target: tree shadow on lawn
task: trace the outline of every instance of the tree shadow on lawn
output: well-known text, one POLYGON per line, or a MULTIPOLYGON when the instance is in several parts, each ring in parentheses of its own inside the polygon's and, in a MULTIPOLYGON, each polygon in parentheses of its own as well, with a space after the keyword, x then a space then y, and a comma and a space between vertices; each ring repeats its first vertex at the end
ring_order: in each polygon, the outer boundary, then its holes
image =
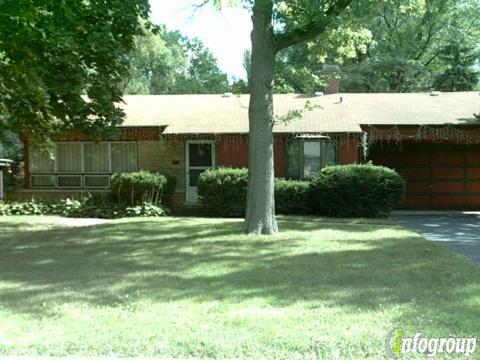
MULTIPOLYGON (((312 236, 322 236, 327 233, 294 232, 280 237, 250 237, 239 234, 242 224, 232 221, 196 223, 191 227, 187 220, 172 220, 122 222, 75 229, 61 228, 12 234, 4 230, 0 236, 0 289, 0 305, 13 311, 42 316, 54 315, 49 313, 48 307, 71 302, 80 302, 102 306, 121 306, 145 299, 153 302, 190 301, 222 301, 234 303, 260 297, 276 306, 286 306, 301 302, 310 302, 361 310, 378 308, 386 305, 414 303, 426 306, 438 304, 439 295, 446 308, 460 298, 479 297, 478 288, 474 294, 463 291, 470 285, 477 284, 480 272, 460 257, 415 236, 387 238, 378 237, 374 240, 315 239, 312 244, 312 236)), ((310 230, 335 230, 341 234, 374 232, 370 226, 345 227, 343 223, 323 225, 319 223, 310 230)), ((285 232, 291 226, 285 222, 285 232)))

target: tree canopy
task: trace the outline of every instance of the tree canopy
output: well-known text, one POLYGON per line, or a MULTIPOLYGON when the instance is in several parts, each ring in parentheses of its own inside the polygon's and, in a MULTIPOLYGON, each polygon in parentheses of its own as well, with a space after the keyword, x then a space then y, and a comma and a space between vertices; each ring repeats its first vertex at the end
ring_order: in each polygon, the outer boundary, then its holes
POLYGON ((287 50, 280 54, 277 60, 276 79, 276 90, 283 92, 293 91, 300 92, 310 92, 313 84, 317 90, 322 83, 321 63, 341 63, 343 76, 340 90, 347 92, 400 92, 429 90, 440 86, 441 90, 472 89, 479 80, 471 66, 479 59, 480 15, 480 3, 476 0, 385 0, 380 2, 368 1, 353 1, 344 14, 350 14, 348 23, 329 31, 320 37, 287 50), (455 57, 452 51, 458 49, 460 56, 455 57))
POLYGON ((147 19, 149 10, 148 0, 76 1, 38 0, 34 1, 20 0, 0 0, 0 127, 41 139, 58 130, 75 128, 93 134, 108 133, 123 120, 124 113, 115 105, 121 101, 122 92, 121 85, 130 66, 126 55, 134 48, 134 36, 142 32, 141 19, 147 19))
POLYGON ((228 78, 219 68, 216 60, 210 50, 198 39, 189 39, 177 31, 168 32, 164 26, 159 26, 154 31, 148 30, 142 35, 137 36, 135 40, 136 48, 129 54, 130 66, 130 75, 125 87, 125 94, 192 94, 223 93, 229 89, 228 78))

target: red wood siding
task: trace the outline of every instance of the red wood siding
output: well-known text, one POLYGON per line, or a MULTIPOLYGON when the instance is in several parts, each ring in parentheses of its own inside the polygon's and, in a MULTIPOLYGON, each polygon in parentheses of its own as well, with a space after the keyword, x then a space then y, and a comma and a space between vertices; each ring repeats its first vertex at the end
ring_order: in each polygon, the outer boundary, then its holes
POLYGON ((274 157, 275 175, 277 177, 285 177, 286 175, 286 146, 285 139, 282 137, 278 137, 275 142, 274 147, 274 153, 275 159, 274 157))
MULTIPOLYGON (((248 140, 244 139, 238 142, 231 142, 221 138, 219 142, 218 151, 218 162, 219 166, 232 167, 248 167, 248 140)), ((349 164, 359 162, 359 151, 358 147, 359 143, 358 139, 354 138, 349 138, 339 142, 338 155, 340 164, 349 164)), ((286 145, 284 137, 279 136, 275 138, 274 153, 275 176, 280 177, 285 177, 286 173, 286 145)))
POLYGON ((355 138, 348 138, 345 140, 339 142, 338 149, 338 160, 339 164, 351 164, 359 162, 359 140, 355 138))
MULTIPOLYGON (((218 165, 220 166, 241 168, 244 167, 248 167, 248 139, 243 139, 240 141, 234 142, 221 138, 219 142, 218 151, 218 165)), ((286 156, 285 141, 283 137, 276 137, 274 145, 274 155, 275 177, 285 177, 286 171, 286 156)))
POLYGON ((244 139, 240 142, 236 143, 231 143, 223 139, 220 139, 218 147, 218 166, 228 167, 241 168, 248 166, 248 141, 244 139))

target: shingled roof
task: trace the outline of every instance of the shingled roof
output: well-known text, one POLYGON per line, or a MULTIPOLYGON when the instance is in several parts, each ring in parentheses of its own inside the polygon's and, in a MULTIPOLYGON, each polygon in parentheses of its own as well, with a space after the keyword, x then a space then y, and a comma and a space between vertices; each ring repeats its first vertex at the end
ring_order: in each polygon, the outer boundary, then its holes
MULTIPOLYGON (((359 94, 350 93, 338 95, 310 96, 290 94, 274 96, 274 107, 276 116, 284 116, 291 110, 303 109, 307 101, 319 107, 304 113, 302 119, 286 124, 279 124, 274 127, 274 133, 361 133, 361 125, 419 125, 468 124, 473 123, 473 114, 480 112, 480 92, 457 92, 455 93, 441 93, 436 96, 426 93, 381 93, 359 94)), ((123 126, 166 126, 164 134, 231 134, 248 133, 248 95, 233 95, 225 97, 221 95, 156 95, 152 96, 126 96, 123 107, 126 113, 126 119, 123 126)))

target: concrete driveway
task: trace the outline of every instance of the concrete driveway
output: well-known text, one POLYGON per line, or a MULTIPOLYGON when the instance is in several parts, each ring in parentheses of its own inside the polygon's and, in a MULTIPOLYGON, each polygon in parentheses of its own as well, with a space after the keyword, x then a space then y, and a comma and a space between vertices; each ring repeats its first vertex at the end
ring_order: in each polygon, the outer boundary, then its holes
POLYGON ((465 256, 480 267, 480 213, 431 214, 413 213, 397 213, 392 216, 396 221, 402 225, 412 229, 420 234, 427 239, 439 244, 447 247, 465 256))

